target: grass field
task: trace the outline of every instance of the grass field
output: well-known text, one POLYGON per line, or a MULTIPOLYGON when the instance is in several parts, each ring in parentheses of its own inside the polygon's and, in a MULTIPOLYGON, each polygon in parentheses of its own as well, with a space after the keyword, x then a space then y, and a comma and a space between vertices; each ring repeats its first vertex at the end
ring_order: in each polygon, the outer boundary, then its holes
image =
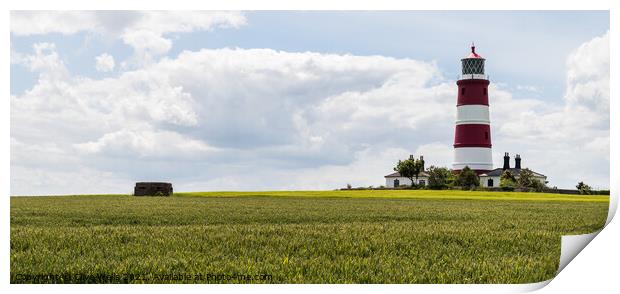
POLYGON ((602 227, 606 219, 609 201, 609 196, 575 196, 550 194, 453 191, 302 191, 298 192, 245 192, 179 193, 172 197, 138 197, 118 195, 31 197, 11 197, 11 282, 115 282, 150 283, 154 282, 353 283, 525 283, 542 281, 554 277, 559 261, 561 235, 589 233, 602 227), (238 275, 223 280, 221 274, 238 275))

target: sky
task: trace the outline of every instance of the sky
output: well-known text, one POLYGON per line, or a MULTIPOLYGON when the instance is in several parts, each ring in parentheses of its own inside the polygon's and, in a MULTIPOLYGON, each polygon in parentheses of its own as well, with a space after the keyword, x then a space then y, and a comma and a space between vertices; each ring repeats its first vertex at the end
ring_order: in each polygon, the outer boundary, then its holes
POLYGON ((100 193, 131 193, 135 181, 172 181, 176 191, 267 190, 317 190, 386 184, 383 177, 391 172, 397 160, 423 154, 428 166, 452 166, 457 77, 461 58, 468 54, 471 42, 475 42, 477 50, 486 60, 486 71, 492 83, 489 89, 494 166, 501 167, 504 152, 521 155, 523 166, 548 176, 549 185, 571 189, 581 180, 596 188, 609 188, 609 13, 605 11, 229 11, 55 11, 15 11, 11 13, 11 195, 33 195, 100 193))

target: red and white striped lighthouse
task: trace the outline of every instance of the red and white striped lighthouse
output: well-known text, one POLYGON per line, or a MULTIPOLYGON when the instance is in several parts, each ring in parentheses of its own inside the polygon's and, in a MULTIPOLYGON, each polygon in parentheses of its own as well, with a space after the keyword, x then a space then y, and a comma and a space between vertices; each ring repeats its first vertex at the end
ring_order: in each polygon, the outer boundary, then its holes
POLYGON ((458 172, 466 166, 474 170, 479 174, 493 169, 491 143, 488 90, 489 81, 487 76, 484 71, 485 59, 475 52, 475 47, 472 43, 471 49, 471 53, 466 57, 462 59, 462 73, 457 83, 458 87, 457 112, 455 131, 454 150, 454 157, 453 170, 458 172))

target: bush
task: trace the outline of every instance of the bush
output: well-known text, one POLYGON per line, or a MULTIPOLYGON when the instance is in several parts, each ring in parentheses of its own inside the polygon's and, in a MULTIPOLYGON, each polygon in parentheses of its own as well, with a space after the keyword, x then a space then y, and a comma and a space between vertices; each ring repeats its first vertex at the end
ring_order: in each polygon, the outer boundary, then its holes
POLYGON ((510 179, 500 179, 500 188, 505 191, 514 191, 517 186, 517 185, 515 181, 510 179))
POLYGON ((545 184, 535 179, 534 179, 531 184, 530 188, 537 192, 542 192, 547 188, 545 184))
POLYGON ((500 183, 501 190, 502 189, 504 191, 514 191, 515 189, 515 188, 514 184, 510 185, 512 184, 507 184, 503 186, 502 187, 500 183))
POLYGON ((476 173, 467 166, 464 167, 458 174, 456 177, 455 181, 455 185, 459 186, 465 189, 469 189, 474 188, 479 186, 480 184, 479 178, 476 173))
POLYGON ((590 186, 586 184, 582 181, 576 185, 576 187, 580 194, 584 195, 588 195, 592 194, 592 190, 590 186))
POLYGON ((526 168, 527 169, 522 169, 520 172, 519 177, 517 180, 517 186, 522 189, 527 188, 533 188, 536 184, 534 183, 539 181, 535 179, 533 174, 532 171, 526 168))
POLYGON ((547 188, 545 184, 534 177, 534 175, 532 171, 526 168, 520 171, 518 179, 508 170, 505 170, 502 174, 500 178, 500 188, 504 191, 513 191, 532 192, 530 191, 542 192, 546 190, 547 188))
POLYGON ((447 188, 451 185, 454 180, 454 177, 450 170, 446 169, 448 168, 440 167, 430 166, 427 172, 429 176, 428 177, 428 189, 443 189, 447 188))
POLYGON ((509 170, 504 170, 500 178, 500 189, 501 187, 503 191, 514 191, 517 186, 516 180, 514 176, 509 170))

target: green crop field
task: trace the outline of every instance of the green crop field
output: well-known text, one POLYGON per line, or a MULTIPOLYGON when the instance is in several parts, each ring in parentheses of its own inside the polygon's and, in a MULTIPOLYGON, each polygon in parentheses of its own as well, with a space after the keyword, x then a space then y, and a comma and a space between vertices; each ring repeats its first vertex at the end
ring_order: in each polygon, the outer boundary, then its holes
POLYGON ((179 193, 172 197, 139 197, 120 195, 62 196, 46 197, 11 197, 10 263, 11 283, 81 282, 144 283, 176 282, 271 283, 526 283, 547 280, 554 276, 559 263, 561 235, 590 233, 603 227, 607 214, 610 197, 545 194, 455 191, 385 191, 255 192, 179 193))

